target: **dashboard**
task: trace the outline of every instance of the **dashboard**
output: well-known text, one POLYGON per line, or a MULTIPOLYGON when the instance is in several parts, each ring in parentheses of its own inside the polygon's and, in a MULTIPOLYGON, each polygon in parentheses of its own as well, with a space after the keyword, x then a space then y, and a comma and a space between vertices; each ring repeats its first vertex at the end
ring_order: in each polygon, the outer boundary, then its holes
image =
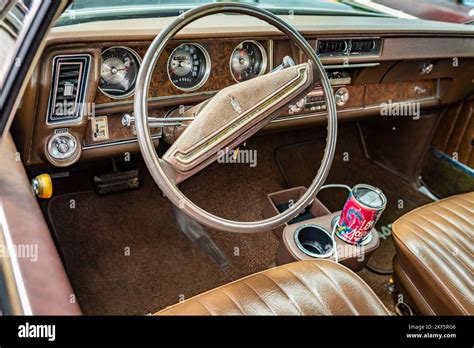
MULTIPOLYGON (((110 24, 107 32, 98 29, 94 23, 53 30, 45 51, 28 87, 13 128, 19 148, 26 165, 48 164, 57 167, 66 167, 82 160, 88 160, 139 151, 134 127, 130 121, 133 117, 133 101, 137 77, 141 62, 158 28, 128 32, 122 29, 122 20, 110 24)), ((386 102, 398 104, 415 101, 424 109, 436 107, 463 99, 474 92, 472 81, 474 74, 474 35, 472 30, 439 33, 435 27, 417 32, 417 27, 412 27, 401 33, 393 28, 366 30, 362 22, 359 27, 335 32, 326 32, 315 26, 303 26, 300 30, 321 58, 331 82, 337 106, 339 120, 352 120, 365 117, 377 117, 386 102)), ((248 80, 305 60, 298 48, 278 32, 254 27, 250 33, 247 24, 239 22, 239 16, 232 16, 232 20, 222 30, 199 27, 172 40, 158 60, 151 78, 148 99, 150 117, 178 117, 188 108, 208 99, 225 87, 248 80), (235 27, 232 34, 228 28, 235 27)), ((318 86, 306 96, 291 102, 282 114, 271 122, 263 131, 279 130, 324 123, 326 119, 326 107, 322 90, 318 86)), ((186 122, 164 127, 149 121, 151 134, 157 146, 160 142, 172 143, 185 128, 186 122)), ((135 24, 143 26, 143 20, 131 20, 135 24)))

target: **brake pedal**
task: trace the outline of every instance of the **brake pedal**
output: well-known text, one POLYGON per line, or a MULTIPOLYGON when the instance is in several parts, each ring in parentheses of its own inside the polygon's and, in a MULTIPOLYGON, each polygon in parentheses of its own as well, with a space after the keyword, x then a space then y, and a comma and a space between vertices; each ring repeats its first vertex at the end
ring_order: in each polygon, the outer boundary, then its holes
POLYGON ((94 177, 94 182, 96 186, 97 191, 99 195, 103 195, 111 193, 116 192, 138 188, 140 183, 139 172, 138 170, 129 170, 131 171, 120 172, 116 172, 95 176, 94 177))

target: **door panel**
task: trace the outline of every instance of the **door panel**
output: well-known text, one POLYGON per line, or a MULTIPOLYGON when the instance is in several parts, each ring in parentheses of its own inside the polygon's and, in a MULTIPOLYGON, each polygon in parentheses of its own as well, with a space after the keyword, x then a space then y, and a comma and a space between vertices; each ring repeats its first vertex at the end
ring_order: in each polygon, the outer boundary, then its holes
POLYGON ((443 117, 436 131, 432 146, 437 150, 451 157, 457 158, 458 161, 474 169, 473 143, 474 131, 474 120, 473 116, 474 100, 469 100, 454 105, 449 108, 443 117))

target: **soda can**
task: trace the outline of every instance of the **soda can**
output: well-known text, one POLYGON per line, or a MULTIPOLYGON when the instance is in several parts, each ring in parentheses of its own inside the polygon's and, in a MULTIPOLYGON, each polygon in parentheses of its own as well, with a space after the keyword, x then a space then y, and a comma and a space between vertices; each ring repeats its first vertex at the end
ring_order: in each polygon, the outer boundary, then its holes
POLYGON ((341 239, 346 242, 354 245, 359 244, 366 238, 379 219, 386 206, 387 200, 385 196, 380 189, 366 184, 359 184, 353 187, 345 204, 337 223, 335 234, 341 239))

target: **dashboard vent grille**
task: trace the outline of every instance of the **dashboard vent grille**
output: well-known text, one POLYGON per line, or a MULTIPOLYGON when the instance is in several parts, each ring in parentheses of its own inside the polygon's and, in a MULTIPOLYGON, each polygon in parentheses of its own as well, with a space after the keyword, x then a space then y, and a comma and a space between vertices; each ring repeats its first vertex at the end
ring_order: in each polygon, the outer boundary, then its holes
POLYGON ((352 40, 351 41, 351 48, 350 53, 353 54, 378 54, 378 52, 380 45, 380 39, 354 39, 352 40))
POLYGON ((317 54, 321 56, 340 56, 363 55, 378 55, 380 52, 381 42, 380 38, 363 38, 359 39, 326 39, 318 40, 317 50, 317 54))
POLYGON ((87 79, 89 73, 90 55, 81 55, 79 56, 56 56, 53 60, 52 80, 53 82, 50 94, 48 113, 48 123, 54 123, 74 120, 82 117, 83 114, 87 79))
POLYGON ((347 49, 347 44, 346 40, 322 40, 324 41, 319 41, 318 48, 318 54, 323 55, 341 54, 345 52, 347 49))

